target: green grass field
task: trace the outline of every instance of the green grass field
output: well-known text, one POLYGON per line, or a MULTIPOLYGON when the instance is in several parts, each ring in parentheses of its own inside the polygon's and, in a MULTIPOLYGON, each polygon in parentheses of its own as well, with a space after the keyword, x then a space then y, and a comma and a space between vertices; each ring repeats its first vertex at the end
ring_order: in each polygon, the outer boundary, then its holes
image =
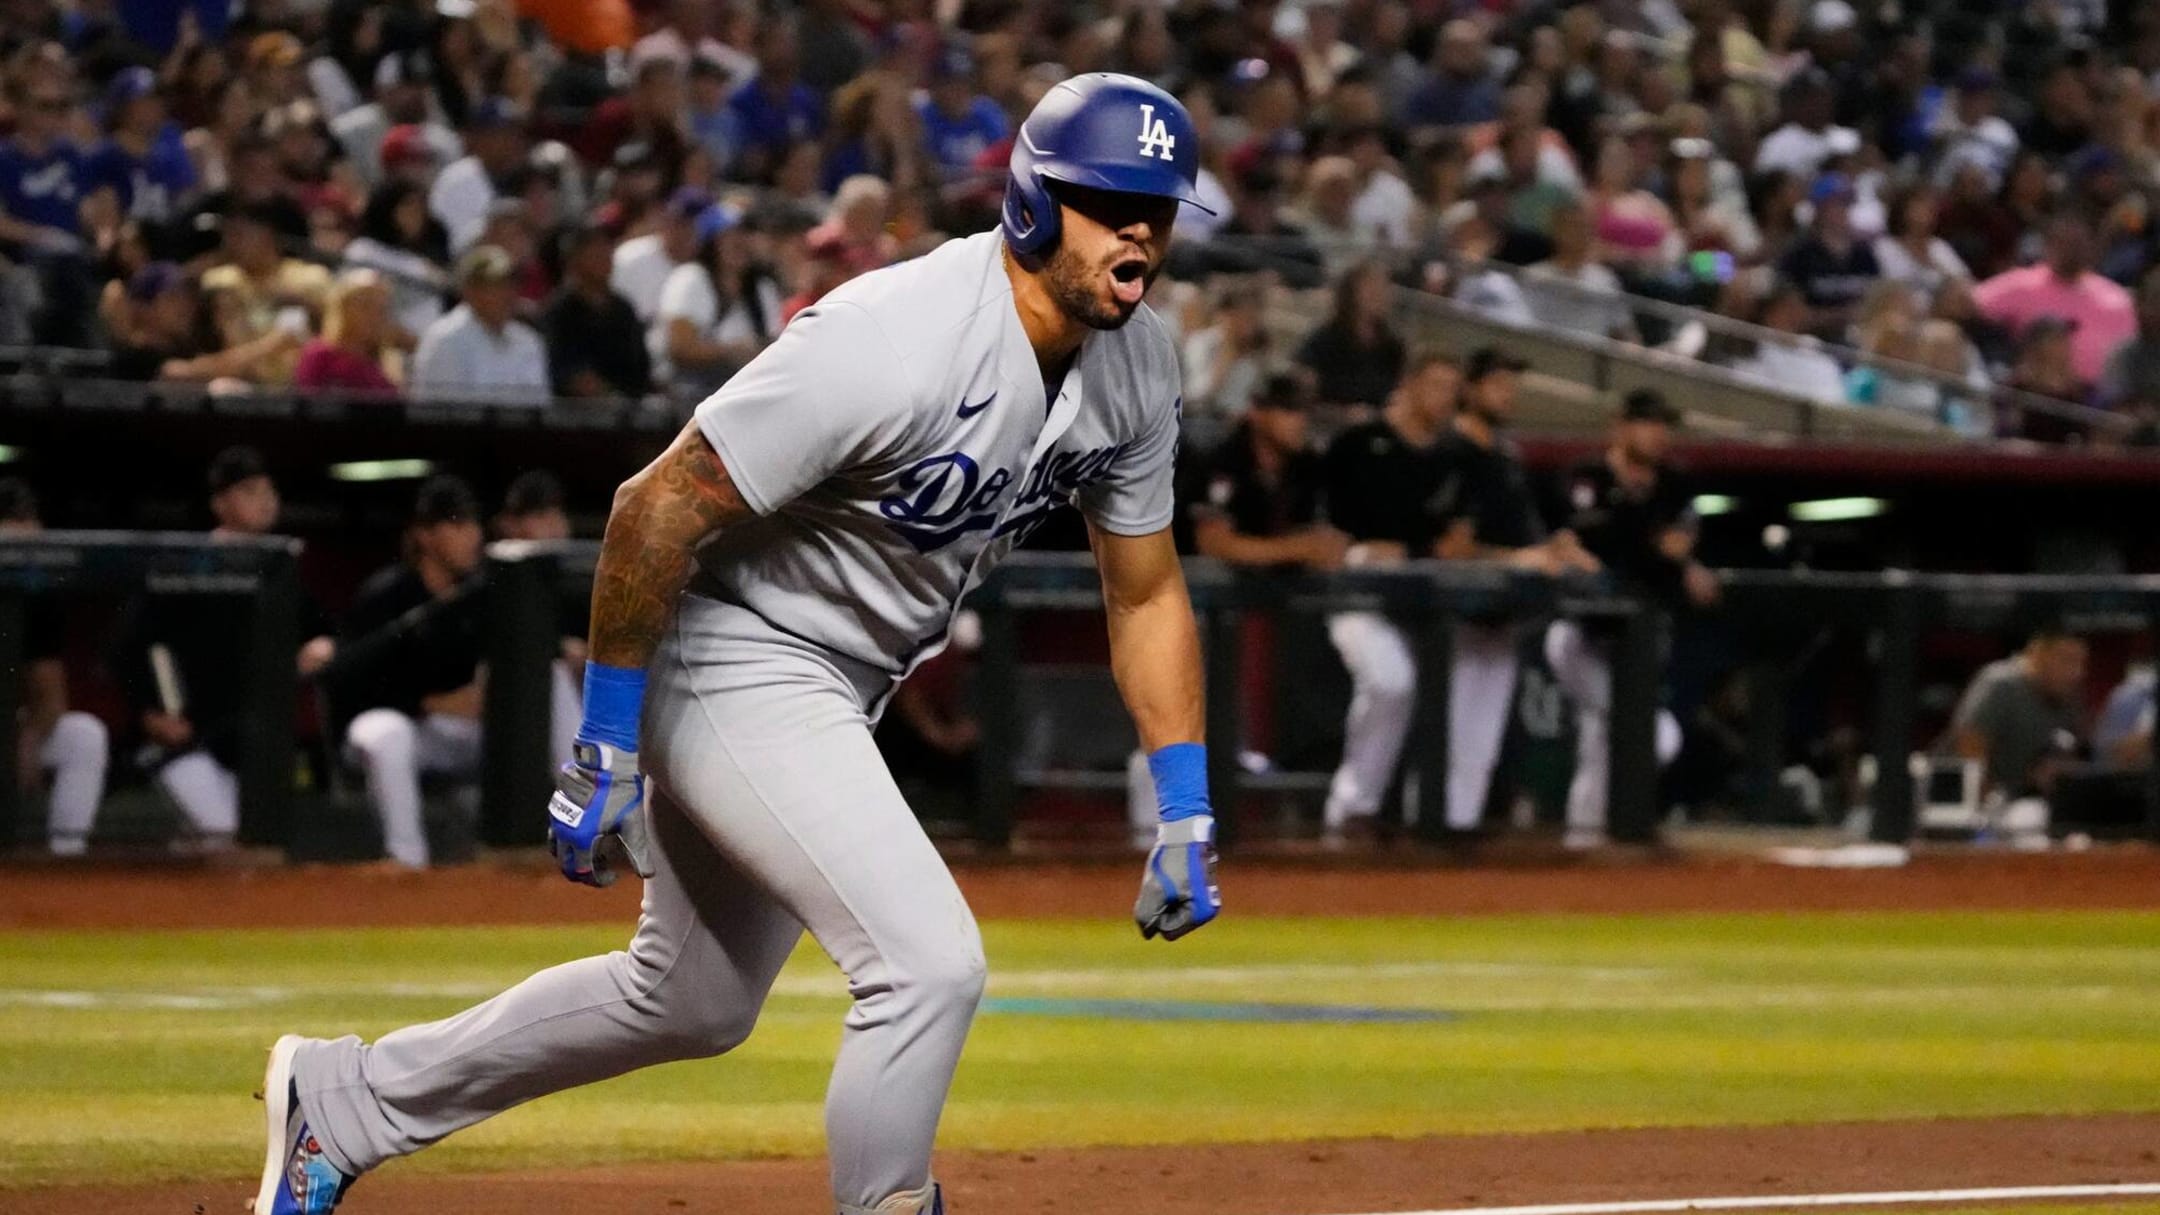
MULTIPOLYGON (((2160 1109, 2160 912, 1229 920, 1178 946, 1143 945, 1126 923, 988 922, 993 998, 968 1047, 942 1142, 961 1147, 1242 1139, 2160 1109), (1041 1002, 1112 999, 1279 1003, 1446 1010, 1453 1019, 1408 1023, 1198 1022, 1045 1015, 1041 1002), (1177 1072, 1182 1116, 1169 1122, 1155 1115, 1165 1066, 1177 1072)), ((542 966, 620 944, 620 929, 583 927, 367 931, 0 934, 0 1186, 124 1176, 139 1180, 250 1175, 259 1149, 255 1086, 264 1047, 280 1032, 372 1034, 453 1011, 542 966)), ((673 1159, 816 1153, 820 1146, 820 1101, 844 1003, 830 964, 808 948, 789 965, 756 1036, 731 1058, 662 1068, 524 1107, 415 1159, 422 1170, 501 1169, 557 1160, 561 1126, 574 1118, 593 1159, 673 1159)))

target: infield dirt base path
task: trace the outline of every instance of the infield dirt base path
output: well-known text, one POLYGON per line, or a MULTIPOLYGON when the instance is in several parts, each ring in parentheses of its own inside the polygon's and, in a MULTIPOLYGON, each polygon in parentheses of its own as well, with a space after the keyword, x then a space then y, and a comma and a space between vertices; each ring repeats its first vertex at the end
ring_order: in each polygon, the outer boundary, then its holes
MULTIPOLYGON (((1634 863, 1583 863, 1514 868, 1225 861, 1219 875, 1232 915, 1474 915, 1478 914, 1924 910, 2129 909, 2160 907, 2160 850, 2132 846, 2082 855, 1975 853, 1922 856, 1904 868, 1885 870, 1798 869, 1740 857, 1672 858, 1634 863)), ((39 864, 12 870, 0 889, 0 930, 289 928, 605 922, 634 926, 641 889, 633 880, 603 891, 569 885, 536 849, 450 869, 416 872, 369 866, 128 866, 39 864)), ((1139 858, 1087 863, 957 860, 953 867, 978 918, 1125 917, 1139 882, 1139 858)))
MULTIPOLYGON (((2140 1115, 1578 1132, 1551 1134, 1044 1151, 1002 1154, 946 1152, 938 1160, 956 1215, 1334 1215, 1533 1203, 2160 1181, 2160 1115, 2140 1115)), ((655 1165, 448 1178, 403 1174, 394 1164, 355 1189, 341 1210, 357 1215, 531 1215, 675 1215, 681 1213, 812 1215, 829 1209, 823 1163, 794 1160, 687 1165, 655 1165)), ((242 1211, 249 1189, 241 1182, 148 1187, 86 1187, 0 1194, 0 1211, 48 1215, 228 1215, 242 1211)))

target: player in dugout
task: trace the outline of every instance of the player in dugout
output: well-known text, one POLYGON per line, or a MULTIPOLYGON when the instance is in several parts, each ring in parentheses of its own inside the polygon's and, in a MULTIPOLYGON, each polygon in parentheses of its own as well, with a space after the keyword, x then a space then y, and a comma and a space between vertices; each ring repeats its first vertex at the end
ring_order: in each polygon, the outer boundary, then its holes
MULTIPOLYGON (((212 854, 230 847, 238 827, 240 790, 235 771, 246 703, 246 687, 234 674, 246 668, 248 638, 233 626, 233 600, 223 596, 145 593, 133 606, 120 649, 125 688, 144 738, 141 765, 152 770, 159 787, 185 817, 192 833, 186 848, 212 854)), ((212 540, 235 540, 275 534, 283 504, 262 454, 250 447, 231 447, 215 456, 207 471, 208 508, 213 518, 212 540)), ((308 637, 295 658, 300 676, 310 676, 327 664, 335 648, 312 604, 302 598, 302 634, 308 637)))
POLYGON ((406 558, 376 572, 364 582, 345 618, 341 648, 349 653, 372 651, 372 639, 402 628, 394 643, 334 680, 332 700, 341 717, 351 715, 343 730, 347 750, 364 773, 368 795, 381 821, 385 851, 392 862, 411 868, 426 868, 432 859, 423 821, 420 780, 423 772, 464 780, 477 774, 481 747, 481 644, 476 613, 452 605, 470 588, 484 554, 480 507, 470 487, 457 477, 436 476, 421 486, 405 536, 406 558), (424 629, 404 627, 414 609, 442 604, 424 629))
MULTIPOLYGON (((1641 388, 1625 396, 1605 451, 1566 474, 1562 486, 1565 525, 1598 560, 1618 589, 1642 594, 1667 611, 1713 605, 1720 595, 1717 577, 1694 557, 1697 528, 1691 496, 1668 469, 1669 452, 1681 416, 1660 393, 1641 388)), ((1549 625, 1543 641, 1546 661, 1575 709, 1577 762, 1567 798, 1564 845, 1573 851, 1597 848, 1607 841, 1611 624, 1561 619, 1549 625)), ((1682 739, 1678 724, 1668 711, 1658 710, 1655 748, 1661 768, 1677 757, 1682 739)))
MULTIPOLYGON (((1464 365, 1461 396, 1444 449, 1448 480, 1439 490, 1439 503, 1450 518, 1435 551, 1443 558, 1494 561, 1550 576, 1597 572, 1601 565, 1570 528, 1548 532, 1521 457, 1504 432, 1513 419, 1524 361, 1492 346, 1475 350, 1464 365)), ((1453 835, 1472 840, 1481 829, 1513 699, 1520 662, 1520 618, 1505 612, 1493 616, 1459 619, 1454 627, 1446 803, 1447 827, 1453 835)))
MULTIPOLYGON (((25 792, 33 789, 49 774, 48 847, 55 857, 82 856, 104 791, 109 758, 107 728, 97 716, 70 707, 68 681, 62 658, 66 629, 61 602, 48 594, 28 599, 24 613, 22 703, 15 725, 16 772, 25 792)), ((38 500, 28 483, 16 478, 0 479, 0 539, 32 536, 43 530, 38 500)))
MULTIPOLYGON (((1436 557, 1448 518, 1437 509, 1437 493, 1449 474, 1445 446, 1463 373, 1454 358, 1434 350, 1416 353, 1379 417, 1340 432, 1324 458, 1325 499, 1329 522, 1352 540, 1344 560, 1352 566, 1387 566, 1411 559, 1436 557)), ((1342 759, 1332 779, 1323 812, 1323 844, 1333 849, 1371 841, 1378 833, 1378 811, 1391 786, 1412 719, 1418 673, 1409 640, 1383 613, 1363 610, 1332 613, 1327 633, 1351 676, 1352 688, 1342 759)))
MULTIPOLYGON (((1307 377, 1297 372, 1268 376, 1253 395, 1243 420, 1215 447, 1179 463, 1178 482, 1180 549, 1244 568, 1332 570, 1341 566, 1352 539, 1323 519, 1324 467, 1310 440, 1309 411, 1314 394, 1307 377)), ((1135 848, 1153 847, 1157 798, 1143 754, 1136 752, 1128 768, 1128 819, 1135 848)), ((1246 703, 1240 706, 1246 746, 1264 751, 1270 739, 1274 691, 1259 677, 1242 680, 1246 703)), ((1241 625, 1240 639, 1249 677, 1268 670, 1274 636, 1271 621, 1251 615, 1241 625)))

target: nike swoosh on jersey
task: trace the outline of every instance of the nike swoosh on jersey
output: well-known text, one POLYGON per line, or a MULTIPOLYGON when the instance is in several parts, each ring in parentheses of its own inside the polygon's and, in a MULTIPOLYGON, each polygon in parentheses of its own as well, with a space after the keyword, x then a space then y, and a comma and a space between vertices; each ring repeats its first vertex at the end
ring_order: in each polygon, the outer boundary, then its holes
POLYGON ((994 402, 998 394, 995 390, 989 395, 979 402, 971 405, 965 402, 965 396, 957 409, 957 417, 964 419, 970 418, 984 411, 994 402))

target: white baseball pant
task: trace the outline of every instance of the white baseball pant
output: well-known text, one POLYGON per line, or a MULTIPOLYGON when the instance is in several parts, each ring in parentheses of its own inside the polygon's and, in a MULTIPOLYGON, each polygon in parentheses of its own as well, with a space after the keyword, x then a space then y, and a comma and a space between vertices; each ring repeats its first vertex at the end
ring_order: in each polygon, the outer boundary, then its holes
POLYGON ((1352 696, 1345 722, 1343 756, 1331 781, 1323 812, 1323 825, 1336 831, 1352 818, 1368 818, 1376 814, 1395 773, 1414 714, 1418 674, 1414 653, 1400 629, 1379 612, 1344 612, 1329 617, 1328 634, 1352 680, 1352 696))
POLYGON ((205 837, 232 837, 238 830, 239 789, 236 774, 205 750, 194 750, 179 756, 163 765, 155 775, 159 785, 180 809, 199 835, 205 837))
POLYGON ((1489 624, 1457 621, 1452 631, 1452 681, 1450 687, 1450 732, 1448 757, 1447 824, 1452 829, 1466 831, 1479 827, 1509 719, 1520 663, 1516 628, 1513 623, 1489 624))
POLYGON ((108 729, 98 717, 82 711, 62 712, 40 746, 37 761, 52 778, 48 800, 48 845, 56 855, 79 855, 84 852, 104 791, 109 760, 108 729))
MULTIPOLYGON (((1611 671, 1605 644, 1588 637, 1577 621, 1557 620, 1549 626, 1543 640, 1545 660, 1575 709, 1576 761, 1566 804, 1566 829, 1570 840, 1585 843, 1602 838, 1607 828, 1610 748, 1611 671)), ((1681 744, 1680 727, 1669 711, 1661 708, 1657 711, 1655 745, 1658 764, 1662 767, 1676 758, 1681 744)))
POLYGON ((688 597, 651 665, 640 755, 650 782, 653 876, 646 881, 640 922, 627 950, 547 969, 489 1001, 442 1021, 398 1030, 367 1046, 354 1037, 307 1045, 296 1059, 302 1109, 336 1166, 358 1173, 527 1100, 658 1063, 724 1054, 749 1035, 772 982, 806 927, 839 968, 853 997, 827 1097, 826 1127, 834 1192, 843 1215, 866 1214, 899 1195, 923 1196, 938 1118, 986 977, 980 937, 960 891, 901 796, 872 741, 867 711, 887 682, 877 671, 778 634, 743 610, 688 597))
MULTIPOLYGON (((420 785, 422 775, 442 775, 469 780, 479 772, 483 734, 479 720, 432 713, 416 719, 394 709, 378 708, 362 712, 347 726, 346 748, 363 772, 370 801, 380 820, 386 856, 409 867, 426 868, 430 861, 420 785)), ((579 692, 562 662, 551 666, 550 756, 568 757, 581 710, 579 692)))
MULTIPOLYGON (((1399 627, 1378 612, 1339 613, 1329 620, 1329 635, 1352 678, 1352 701, 1345 725, 1344 755, 1332 781, 1324 813, 1325 826, 1336 829, 1349 819, 1375 814, 1395 773, 1414 713, 1418 675, 1414 652, 1399 627)), ((1504 734, 1519 664, 1513 626, 1456 621, 1452 634, 1446 822, 1451 829, 1470 830, 1478 825, 1504 734)))

